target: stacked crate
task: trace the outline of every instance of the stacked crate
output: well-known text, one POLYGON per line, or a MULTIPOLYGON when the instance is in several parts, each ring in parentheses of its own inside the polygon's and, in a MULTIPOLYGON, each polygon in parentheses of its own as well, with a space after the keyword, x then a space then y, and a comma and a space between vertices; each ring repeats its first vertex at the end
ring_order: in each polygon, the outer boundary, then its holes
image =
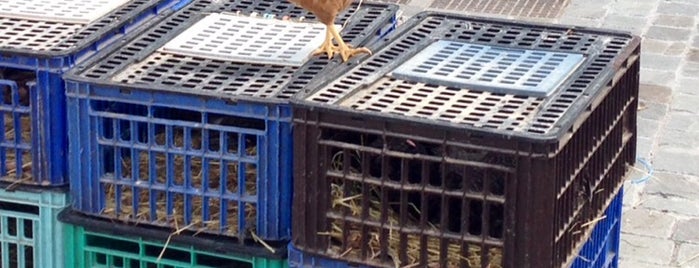
POLYGON ((294 98, 294 212, 290 261, 293 267, 417 266, 422 267, 575 267, 614 265, 614 256, 607 258, 601 251, 614 251, 623 178, 635 161, 636 115, 639 81, 640 38, 629 34, 585 28, 525 23, 441 13, 421 13, 412 18, 386 42, 371 48, 375 54, 360 63, 347 65, 294 98))
POLYGON ((252 248, 235 244, 228 244, 222 241, 197 239, 193 237, 172 235, 169 231, 157 228, 136 228, 132 226, 121 224, 115 224, 107 219, 89 218, 71 210, 64 210, 59 216, 60 220, 67 223, 65 233, 65 245, 66 267, 122 267, 126 268, 149 267, 193 268, 214 267, 220 267, 281 268, 288 267, 288 262, 283 259, 285 252, 281 251, 272 252, 256 250, 252 248))
MULTIPOLYGON (((317 22, 312 14, 286 1, 267 0, 249 1, 220 1, 198 0, 169 16, 140 35, 125 41, 119 49, 100 54, 65 76, 68 113, 70 191, 74 200, 72 209, 84 217, 110 220, 137 228, 159 228, 185 236, 197 235, 191 243, 224 243, 258 251, 286 252, 291 226, 292 148, 290 97, 328 69, 339 65, 338 61, 308 55, 324 41, 325 26, 317 22)), ((366 3, 356 3, 338 16, 336 22, 348 44, 360 46, 379 40, 395 26, 396 5, 366 3)))
POLYGON ((93 1, 76 0, 46 1, 35 0, 19 1, 1 0, 0 5, 0 112, 0 121, 4 126, 4 134, 0 136, 0 190, 0 208, 2 247, 0 257, 2 267, 63 267, 61 242, 63 225, 55 220, 59 209, 68 205, 66 187, 68 183, 66 155, 67 149, 66 104, 63 74, 99 51, 104 50, 130 32, 137 31, 140 26, 155 21, 159 14, 167 12, 182 4, 175 0, 139 0, 93 1))

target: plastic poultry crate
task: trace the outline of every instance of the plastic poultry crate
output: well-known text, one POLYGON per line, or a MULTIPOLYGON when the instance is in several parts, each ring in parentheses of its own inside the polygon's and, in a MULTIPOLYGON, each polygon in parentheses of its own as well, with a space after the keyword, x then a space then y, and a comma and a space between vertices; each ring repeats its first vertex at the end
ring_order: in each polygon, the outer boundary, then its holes
POLYGON ((0 140, 0 180, 7 182, 19 182, 25 184, 49 186, 58 186, 68 184, 66 155, 67 149, 67 136, 64 82, 61 76, 65 71, 113 43, 139 26, 149 22, 161 13, 184 4, 188 0, 125 0, 105 1, 64 0, 58 1, 30 0, 25 1, 0 0, 0 89, 2 93, 0 104, 1 122, 6 129, 0 140))
MULTIPOLYGON (((623 196, 623 187, 606 210, 603 217, 596 220, 592 233, 572 264, 571 268, 611 268, 618 267, 619 250, 623 196)), ((306 254, 293 247, 290 242, 288 250, 290 267, 314 267, 335 268, 368 267, 361 265, 355 265, 345 262, 306 254)))
POLYGON ((57 221, 57 216, 61 210, 67 206, 68 197, 65 191, 30 191, 33 189, 10 191, 3 188, 0 193, 0 267, 62 267, 64 250, 61 245, 63 238, 63 224, 57 221))
MULTIPOLYGON (((130 40, 120 49, 101 54, 66 76, 70 143, 69 149, 70 185, 75 209, 87 214, 170 228, 186 226, 195 231, 237 238, 241 242, 255 236, 268 241, 289 240, 291 225, 292 148, 290 96, 328 69, 339 64, 337 59, 330 61, 325 57, 306 58, 308 49, 321 45, 310 40, 323 40, 323 31, 312 15, 286 1, 195 1, 186 8, 165 19, 150 30, 130 40), (270 44, 269 52, 259 42, 270 44)), ((356 4, 338 16, 337 25, 347 23, 342 32, 346 41, 357 46, 378 40, 395 24, 396 5, 363 3, 357 11, 356 4)))
POLYGON ((193 242, 177 240, 183 236, 171 235, 165 231, 132 226, 121 223, 115 224, 107 220, 86 218, 68 209, 59 215, 61 221, 66 221, 65 243, 66 257, 65 266, 78 268, 87 267, 119 267, 126 268, 149 267, 172 268, 203 267, 278 268, 288 267, 285 247, 273 248, 276 252, 271 254, 268 249, 258 246, 254 248, 239 246, 236 242, 232 245, 221 246, 221 241, 208 241, 208 245, 203 245, 202 241, 193 242), (218 246, 218 250, 212 249, 212 245, 218 246))
POLYGON ((344 65, 294 98, 294 186, 292 243, 304 252, 351 263, 387 267, 411 265, 449 267, 559 267, 570 264, 592 230, 590 223, 602 214, 622 185, 624 175, 635 161, 636 145, 636 116, 639 81, 639 38, 625 33, 586 28, 538 24, 437 13, 420 13, 405 24, 385 42, 372 48, 375 54, 360 63, 344 65))

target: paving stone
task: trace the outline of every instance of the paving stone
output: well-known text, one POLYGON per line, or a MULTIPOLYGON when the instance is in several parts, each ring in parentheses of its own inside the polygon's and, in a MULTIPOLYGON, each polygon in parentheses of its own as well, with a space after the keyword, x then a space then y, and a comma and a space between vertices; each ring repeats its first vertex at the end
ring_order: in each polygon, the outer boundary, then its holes
POLYGON ((699 135, 699 117, 695 115, 683 113, 670 113, 665 127, 666 130, 670 130, 691 133, 691 135, 699 135))
POLYGON ((651 155, 652 146, 653 146, 654 137, 650 138, 642 137, 638 137, 637 140, 637 156, 642 157, 646 159, 649 159, 651 155))
POLYGON ((623 234, 620 239, 620 255, 625 259, 631 259, 638 262, 644 262, 649 264, 662 265, 669 265, 672 259, 672 254, 675 245, 671 240, 659 238, 647 237, 630 234, 623 234))
POLYGON ((657 70, 647 69, 641 69, 640 78, 642 84, 660 85, 664 86, 668 86, 670 82, 676 80, 676 72, 674 71, 657 70))
POLYGON ((699 113, 699 96, 687 94, 679 93, 675 96, 670 108, 674 111, 680 111, 695 114, 699 113))
POLYGON ((654 120, 662 120, 667 113, 668 105, 666 104, 647 101, 642 99, 639 103, 638 117, 643 119, 654 120))
POLYGON ((638 206, 642 208, 646 208, 666 213, 674 213, 683 216, 688 216, 695 217, 699 216, 699 204, 691 200, 681 198, 673 197, 667 197, 667 198, 657 195, 643 195, 638 206))
MULTIPOLYGON (((654 148, 653 155, 653 166, 656 171, 668 171, 695 176, 699 175, 699 152, 695 146, 682 147, 682 145, 689 144, 695 145, 696 141, 689 141, 681 140, 669 141, 673 143, 667 146, 668 140, 666 133, 663 133, 660 138, 659 144, 658 148, 654 148)), ((693 137, 687 137, 687 135, 676 135, 679 139, 686 138, 688 139, 693 137)))
POLYGON ((697 228, 699 225, 699 219, 691 219, 687 220, 681 220, 677 222, 677 230, 673 236, 674 239, 678 241, 688 242, 696 244, 699 243, 699 228, 697 228))
POLYGON ((641 63, 642 68, 645 68, 657 70, 665 70, 670 69, 671 66, 679 66, 682 59, 681 57, 668 56, 660 54, 650 54, 648 53, 643 55, 642 54, 641 63))
POLYGON ((626 15, 630 16, 647 17, 651 16, 659 0, 646 0, 642 1, 634 0, 618 0, 613 3, 610 7, 610 11, 609 13, 626 15))
POLYGON ((663 53, 664 55, 673 56, 680 56, 684 54, 687 46, 684 42, 673 42, 663 53))
MULTIPOLYGON (((667 41, 649 38, 643 38, 641 43, 642 55, 645 55, 645 53, 649 53, 664 54, 672 43, 667 41)), ((646 59, 642 57, 641 60, 643 61, 646 59)))
MULTIPOLYGON (((699 78, 699 62, 686 62, 681 68, 680 76, 683 78, 699 78)), ((699 86, 699 85, 695 85, 695 86, 699 86)))
POLYGON ((691 33, 691 30, 687 29, 674 28, 661 26, 651 26, 648 30, 645 36, 650 38, 668 41, 687 41, 691 33))
POLYGON ((625 256, 621 255, 620 258, 618 267, 621 268, 658 268, 658 264, 652 264, 641 262, 639 262, 632 260, 621 259, 625 256))
POLYGON ((671 102, 672 89, 666 86, 659 85, 655 85, 641 84, 639 88, 639 97, 640 99, 648 102, 665 104, 671 102))
MULTIPOLYGON (((632 180, 642 177, 640 175, 638 176, 630 174, 624 184, 623 211, 635 208, 639 206, 641 199, 641 195, 645 186, 645 183, 636 183, 632 180)), ((640 174, 638 171, 634 174, 640 174)), ((624 228, 622 224, 622 229, 624 228)))
POLYGON ((687 199, 688 200, 699 200, 699 182, 699 178, 691 176, 667 173, 663 172, 655 172, 652 179, 648 181, 644 189, 645 193, 663 196, 670 196, 687 199))
POLYGON ((683 130, 666 130, 657 138, 658 142, 658 148, 661 149, 674 149, 674 150, 692 153, 699 153, 699 135, 695 132, 690 132, 683 130))
POLYGON ((607 11, 604 5, 590 5, 581 1, 572 1, 563 13, 562 18, 567 17, 576 17, 586 19, 598 20, 604 18, 607 12, 607 11))
POLYGON ((677 15, 696 16, 699 12, 699 6, 685 3, 676 3, 665 1, 660 3, 657 10, 658 13, 663 14, 677 15))
POLYGON ((679 247, 677 255, 677 262, 680 267, 699 267, 699 245, 688 243, 682 243, 679 247))
POLYGON ((682 150, 688 152, 692 152, 699 153, 699 135, 695 132, 691 132, 679 130, 664 130, 658 138, 658 149, 669 149, 682 150))
POLYGON ((685 16, 663 15, 659 15, 653 22, 654 25, 681 28, 690 28, 694 27, 694 17, 690 16, 685 16))
POLYGON ((669 238, 673 233, 676 221, 677 221, 675 217, 657 211, 641 208, 632 209, 626 210, 622 216, 622 232, 625 233, 662 238, 669 238))
POLYGON ((699 62, 699 48, 692 48, 694 49, 690 49, 690 50, 688 53, 687 60, 691 62, 699 62))
POLYGON ((699 6, 699 2, 695 0, 672 0, 672 2, 681 3, 692 5, 696 5, 699 6))
POLYGON ((605 18, 603 24, 602 22, 602 27, 619 30, 628 31, 638 35, 642 33, 645 28, 647 23, 647 19, 642 17, 631 16, 627 16, 615 14, 611 14, 605 18))
MULTIPOLYGON (((684 78, 680 79, 678 84, 677 91, 679 93, 694 95, 699 95, 699 80, 696 76, 692 78, 684 78)), ((697 66, 698 68, 699 70, 699 66, 697 66)))
POLYGON ((561 17, 558 21, 558 23, 568 25, 582 26, 589 27, 600 27, 602 23, 602 20, 597 20, 581 18, 582 17, 569 16, 571 17, 561 17))
POLYGON ((656 120, 652 120, 643 118, 637 118, 637 126, 638 136, 641 137, 651 138, 655 137, 659 130, 659 128, 660 122, 656 120))

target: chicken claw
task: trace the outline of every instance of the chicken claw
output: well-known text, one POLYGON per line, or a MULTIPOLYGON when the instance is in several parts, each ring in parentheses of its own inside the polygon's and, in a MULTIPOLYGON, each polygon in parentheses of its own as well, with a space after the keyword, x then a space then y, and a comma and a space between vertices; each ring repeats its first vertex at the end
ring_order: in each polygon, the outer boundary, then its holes
POLYGON ((363 47, 359 48, 353 48, 344 42, 342 38, 335 28, 336 27, 328 27, 327 29, 326 40, 330 36, 335 39, 338 44, 338 46, 334 49, 338 50, 336 52, 340 54, 345 63, 349 58, 358 54, 365 53, 370 55, 373 53, 368 49, 363 47))
POLYGON ((334 56, 334 54, 338 52, 338 47, 334 46, 332 41, 332 37, 330 34, 326 34, 325 40, 320 47, 313 51, 312 55, 325 54, 323 53, 327 54, 329 60, 330 59, 334 56))
POLYGON ((345 47, 339 47, 339 52, 338 52, 341 56, 343 60, 343 62, 345 62, 350 58, 358 54, 365 53, 372 56, 372 52, 368 49, 364 47, 356 48, 351 48, 348 46, 345 47))

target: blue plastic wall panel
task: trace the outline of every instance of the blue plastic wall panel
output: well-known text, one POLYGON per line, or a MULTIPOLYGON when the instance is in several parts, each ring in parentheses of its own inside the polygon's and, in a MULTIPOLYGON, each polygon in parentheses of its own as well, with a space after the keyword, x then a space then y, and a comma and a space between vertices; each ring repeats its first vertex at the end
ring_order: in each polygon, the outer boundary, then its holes
POLYGON ((623 199, 623 187, 606 210, 604 218, 598 222, 592 232, 592 234, 581 250, 578 256, 571 267, 575 268, 614 268, 618 267, 619 252, 621 223, 623 199))
POLYGON ((67 194, 62 192, 46 191, 41 192, 11 191, 0 189, 0 267, 64 267, 64 255, 63 240, 64 224, 57 220, 58 213, 67 206, 67 194))
POLYGON ((217 222, 205 228, 208 233, 243 238, 251 232, 266 240, 281 240, 289 238, 291 209, 292 163, 291 108, 287 105, 263 105, 245 102, 232 103, 221 99, 141 89, 126 90, 68 81, 67 86, 70 143, 69 147, 71 188, 74 209, 85 213, 166 227, 175 227, 168 219, 176 218, 178 227, 192 225, 193 231, 202 226, 201 222, 217 222), (237 213, 235 220, 228 217, 232 213, 237 213))
POLYGON ((97 52, 106 48, 117 40, 164 11, 182 7, 190 0, 165 0, 144 11, 119 28, 104 30, 101 38, 92 43, 66 53, 48 52, 44 56, 39 53, 0 53, 0 88, 3 92, 0 103, 0 111, 3 115, 0 120, 5 127, 5 135, 0 136, 0 176, 4 181, 49 186, 59 186, 68 184, 66 155, 67 151, 67 137, 64 82, 62 78, 63 73, 97 52))

